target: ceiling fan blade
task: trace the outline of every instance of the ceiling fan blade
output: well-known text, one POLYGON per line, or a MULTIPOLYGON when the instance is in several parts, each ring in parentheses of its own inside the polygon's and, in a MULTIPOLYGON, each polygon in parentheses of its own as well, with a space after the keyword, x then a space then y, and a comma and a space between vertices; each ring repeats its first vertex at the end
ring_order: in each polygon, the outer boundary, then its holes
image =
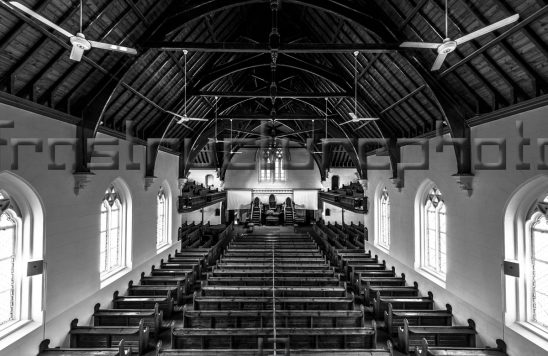
POLYGON ((438 43, 418 42, 403 42, 400 46, 400 47, 407 48, 428 49, 436 49, 442 44, 438 43))
POLYGON ((431 71, 435 71, 439 70, 442 66, 448 54, 444 53, 440 53, 436 59, 436 60, 431 70, 431 71))
POLYGON ((209 122, 209 120, 208 119, 200 118, 186 118, 190 121, 194 121, 209 122))
POLYGON ((72 48, 70 56, 70 59, 74 61, 80 62, 82 58, 85 51, 85 50, 79 47, 74 45, 72 48))
POLYGON ((92 47, 101 49, 114 51, 129 54, 134 55, 138 54, 136 49, 117 45, 93 41, 89 41, 92 47))
POLYGON ((61 33, 69 38, 74 36, 74 35, 62 28, 56 24, 40 15, 24 5, 18 2, 14 1, 10 1, 10 4, 18 9, 31 16, 50 27, 61 33))
POLYGON ((369 124, 371 122, 367 121, 369 122, 366 122, 354 130, 357 131, 363 128, 369 124))
POLYGON ((516 14, 495 23, 473 32, 458 39, 454 41, 456 41, 458 45, 469 41, 487 34, 496 30, 502 27, 506 26, 515 22, 519 19, 520 15, 516 14))

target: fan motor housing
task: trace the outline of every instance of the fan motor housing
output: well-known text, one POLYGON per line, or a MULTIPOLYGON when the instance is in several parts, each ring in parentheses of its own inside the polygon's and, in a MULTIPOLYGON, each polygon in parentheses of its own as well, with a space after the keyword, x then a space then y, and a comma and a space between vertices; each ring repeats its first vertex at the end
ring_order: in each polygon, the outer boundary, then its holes
POLYGON ((90 50, 92 46, 91 46, 90 42, 86 40, 84 35, 81 33, 77 33, 76 35, 70 38, 70 41, 72 45, 77 47, 83 50, 90 50))
POLYGON ((440 45, 437 50, 439 54, 448 54, 454 52, 457 47, 457 42, 449 39, 445 39, 443 44, 440 45))

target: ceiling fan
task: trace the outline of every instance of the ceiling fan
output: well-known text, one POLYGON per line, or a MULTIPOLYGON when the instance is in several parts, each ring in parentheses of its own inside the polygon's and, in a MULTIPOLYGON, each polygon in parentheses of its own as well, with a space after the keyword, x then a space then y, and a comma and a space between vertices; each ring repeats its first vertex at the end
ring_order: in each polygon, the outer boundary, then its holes
POLYGON ((79 32, 74 35, 22 4, 15 1, 10 1, 10 4, 25 13, 69 38, 72 45, 72 50, 70 55, 70 59, 78 62, 82 59, 84 52, 89 50, 92 48, 96 48, 124 53, 133 55, 138 54, 136 50, 132 48, 88 40, 84 36, 82 27, 83 19, 83 5, 81 0, 80 3, 80 25, 79 32))
POLYGON ((196 118, 188 117, 187 114, 187 60, 188 50, 183 50, 184 56, 184 107, 184 111, 182 115, 174 112, 168 111, 167 112, 172 115, 179 119, 176 123, 180 125, 190 121, 201 121, 205 122, 209 121, 209 120, 202 118, 196 118))
POLYGON ((379 120, 379 118, 362 118, 358 117, 357 110, 357 106, 358 84, 358 75, 357 60, 359 53, 357 50, 355 53, 354 51, 355 61, 354 65, 355 79, 354 81, 355 87, 354 108, 354 112, 350 112, 349 114, 351 118, 351 120, 342 123, 341 125, 345 125, 350 123, 367 122, 379 120))
POLYGON ((448 0, 445 1, 445 23, 446 37, 442 43, 414 42, 404 42, 399 47, 425 49, 435 49, 439 53, 431 70, 436 71, 440 69, 445 61, 447 55, 455 51, 459 45, 482 36, 515 22, 519 19, 520 15, 516 14, 464 36, 455 40, 449 39, 448 20, 448 0))

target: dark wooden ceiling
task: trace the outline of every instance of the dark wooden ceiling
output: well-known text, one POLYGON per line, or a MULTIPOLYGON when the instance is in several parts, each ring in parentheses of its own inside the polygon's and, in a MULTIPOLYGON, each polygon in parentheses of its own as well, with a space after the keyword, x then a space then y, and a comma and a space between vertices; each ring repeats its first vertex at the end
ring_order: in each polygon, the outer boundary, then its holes
MULTIPOLYGON (((380 51, 362 51, 357 58, 358 74, 358 114, 381 117, 377 125, 356 123, 340 126, 354 109, 354 55, 351 50, 334 53, 277 53, 276 72, 272 77, 272 53, 244 53, 240 51, 189 51, 187 56, 188 74, 188 116, 206 118, 209 122, 187 122, 186 126, 177 124, 165 110, 182 113, 184 109, 184 76, 185 56, 181 50, 163 50, 151 47, 168 43, 224 44, 237 42, 251 45, 268 43, 272 27, 270 0, 229 1, 221 0, 84 0, 83 28, 87 38, 135 47, 140 51, 136 57, 94 49, 88 52, 80 64, 69 60, 70 45, 65 38, 30 19, 0 0, 0 77, 0 89, 7 94, 80 118, 90 111, 97 112, 102 131, 126 133, 128 119, 132 121, 130 132, 139 139, 158 137, 187 138, 199 143, 195 161, 204 166, 216 165, 208 139, 214 136, 215 105, 220 118, 240 118, 233 121, 234 127, 246 131, 261 132, 263 120, 288 118, 279 129, 282 134, 312 128, 312 121, 295 118, 316 118, 316 128, 322 129, 327 96, 329 117, 328 136, 357 138, 429 136, 434 132, 437 120, 449 121, 450 127, 459 121, 464 127, 477 118, 520 103, 526 103, 544 96, 548 88, 548 0, 449 0, 449 31, 453 39, 515 13, 520 13, 520 21, 498 31, 462 45, 449 56, 441 71, 433 73, 429 70, 437 55, 434 50, 380 51), (274 101, 268 95, 274 80, 279 96, 274 101)), ((281 42, 305 48, 305 44, 344 45, 396 44, 406 40, 441 42, 445 37, 444 0, 280 0, 278 25, 281 42)), ((79 20, 79 0, 21 0, 25 5, 72 32, 76 32, 79 20)), ((332 156, 331 166, 352 166, 352 160, 340 145, 332 156)), ((218 139, 230 136, 228 120, 220 120, 217 130, 218 139)), ((287 137, 303 144, 313 133, 300 133, 287 137)), ((324 137, 325 131, 315 131, 315 142, 324 137)), ((244 133, 234 133, 238 137, 255 137, 244 133)))

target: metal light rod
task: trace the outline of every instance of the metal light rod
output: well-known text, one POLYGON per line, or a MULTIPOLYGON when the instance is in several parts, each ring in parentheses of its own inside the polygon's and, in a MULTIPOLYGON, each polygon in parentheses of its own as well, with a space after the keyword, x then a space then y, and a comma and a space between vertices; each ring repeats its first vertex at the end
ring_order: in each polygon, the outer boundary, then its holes
MULTIPOLYGON (((244 53, 270 53, 272 49, 269 44, 263 43, 222 42, 212 43, 184 42, 149 42, 144 44, 144 48, 155 49, 166 51, 181 51, 186 50, 194 52, 201 52, 244 53)), ((279 49, 275 50, 279 53, 286 53, 290 54, 303 53, 352 53, 357 51, 364 53, 382 53, 409 50, 408 48, 403 48, 398 44, 391 43, 387 44, 363 43, 348 44, 334 43, 330 44, 320 43, 296 43, 294 44, 281 44, 279 49)))

